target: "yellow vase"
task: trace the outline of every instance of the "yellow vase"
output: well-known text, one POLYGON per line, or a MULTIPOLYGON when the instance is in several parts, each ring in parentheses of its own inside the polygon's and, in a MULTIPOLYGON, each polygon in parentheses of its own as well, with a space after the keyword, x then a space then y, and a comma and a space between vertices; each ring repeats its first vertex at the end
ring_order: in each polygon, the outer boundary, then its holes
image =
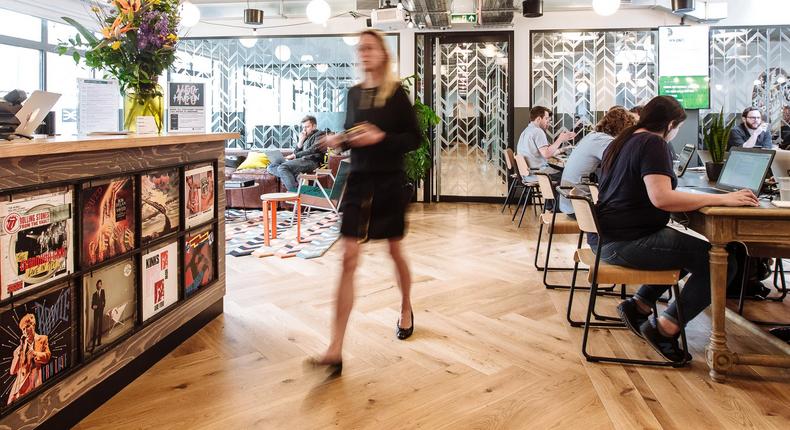
POLYGON ((164 117, 164 101, 163 92, 161 86, 157 84, 151 91, 137 92, 133 88, 128 88, 124 97, 124 129, 130 132, 136 132, 136 118, 142 116, 153 116, 158 132, 162 132, 164 117))

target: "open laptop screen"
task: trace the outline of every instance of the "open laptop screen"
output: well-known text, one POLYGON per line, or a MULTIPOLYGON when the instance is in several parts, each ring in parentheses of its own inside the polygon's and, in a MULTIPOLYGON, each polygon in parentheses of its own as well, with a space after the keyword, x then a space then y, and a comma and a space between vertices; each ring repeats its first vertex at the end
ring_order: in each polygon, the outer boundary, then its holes
POLYGON ((731 190, 749 189, 758 195, 774 155, 774 151, 768 150, 732 148, 730 154, 718 180, 717 187, 722 189, 731 190))

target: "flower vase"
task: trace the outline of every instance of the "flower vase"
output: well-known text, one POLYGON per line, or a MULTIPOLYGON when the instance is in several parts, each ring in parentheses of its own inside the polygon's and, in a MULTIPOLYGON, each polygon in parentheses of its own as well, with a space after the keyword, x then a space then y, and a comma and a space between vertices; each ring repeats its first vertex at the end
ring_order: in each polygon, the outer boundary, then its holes
POLYGON ((157 84, 151 89, 146 91, 138 91, 129 87, 124 96, 124 129, 130 132, 136 132, 136 122, 138 117, 143 116, 153 116, 158 133, 161 133, 163 127, 164 115, 164 101, 163 92, 161 86, 157 84))

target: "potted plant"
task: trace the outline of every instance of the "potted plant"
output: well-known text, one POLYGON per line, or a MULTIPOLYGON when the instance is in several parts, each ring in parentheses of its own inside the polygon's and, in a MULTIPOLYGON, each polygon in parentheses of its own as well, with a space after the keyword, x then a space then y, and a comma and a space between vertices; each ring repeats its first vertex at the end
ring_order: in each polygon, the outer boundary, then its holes
MULTIPOLYGON (((420 145, 417 149, 406 154, 405 159, 405 170, 408 181, 407 190, 409 196, 413 196, 420 180, 424 179, 431 166, 430 141, 428 133, 430 128, 440 123, 440 119, 432 109, 415 97, 414 105, 419 127, 421 131, 421 140, 420 145)), ((409 93, 416 81, 416 74, 402 79, 402 85, 409 93)))
POLYGON ((178 41, 179 9, 180 0, 91 0, 91 9, 101 36, 96 35, 89 29, 72 19, 66 17, 62 18, 78 30, 78 35, 58 45, 58 52, 62 55, 70 52, 77 63, 83 58, 89 67, 104 70, 106 74, 118 80, 124 99, 124 129, 135 132, 137 116, 152 116, 160 133, 164 119, 163 91, 157 80, 159 76, 171 66, 175 59, 176 45, 178 41))
POLYGON ((718 115, 715 114, 709 126, 704 131, 704 144, 710 154, 712 161, 705 164, 706 171, 709 181, 713 182, 717 181, 724 163, 724 156, 727 149, 730 133, 736 120, 734 118, 725 124, 724 121, 723 107, 718 115))

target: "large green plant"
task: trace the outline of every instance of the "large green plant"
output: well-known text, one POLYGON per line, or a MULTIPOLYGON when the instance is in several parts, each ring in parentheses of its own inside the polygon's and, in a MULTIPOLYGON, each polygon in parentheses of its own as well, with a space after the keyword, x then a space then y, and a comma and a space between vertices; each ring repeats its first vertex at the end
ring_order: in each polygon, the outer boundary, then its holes
MULTIPOLYGON (((405 168, 408 179, 416 185, 419 180, 424 179, 431 166, 430 147, 430 141, 428 135, 429 128, 439 124, 440 119, 430 107, 424 104, 415 96, 414 106, 419 126, 421 133, 421 140, 420 145, 417 149, 406 154, 405 161, 405 168)), ((412 75, 401 79, 403 87, 410 93, 416 81, 417 75, 412 75)))
POLYGON ((704 143, 710 154, 714 163, 722 163, 724 160, 724 155, 727 149, 730 134, 735 122, 735 117, 725 124, 724 121, 723 107, 719 114, 715 115, 710 124, 704 132, 704 143))

